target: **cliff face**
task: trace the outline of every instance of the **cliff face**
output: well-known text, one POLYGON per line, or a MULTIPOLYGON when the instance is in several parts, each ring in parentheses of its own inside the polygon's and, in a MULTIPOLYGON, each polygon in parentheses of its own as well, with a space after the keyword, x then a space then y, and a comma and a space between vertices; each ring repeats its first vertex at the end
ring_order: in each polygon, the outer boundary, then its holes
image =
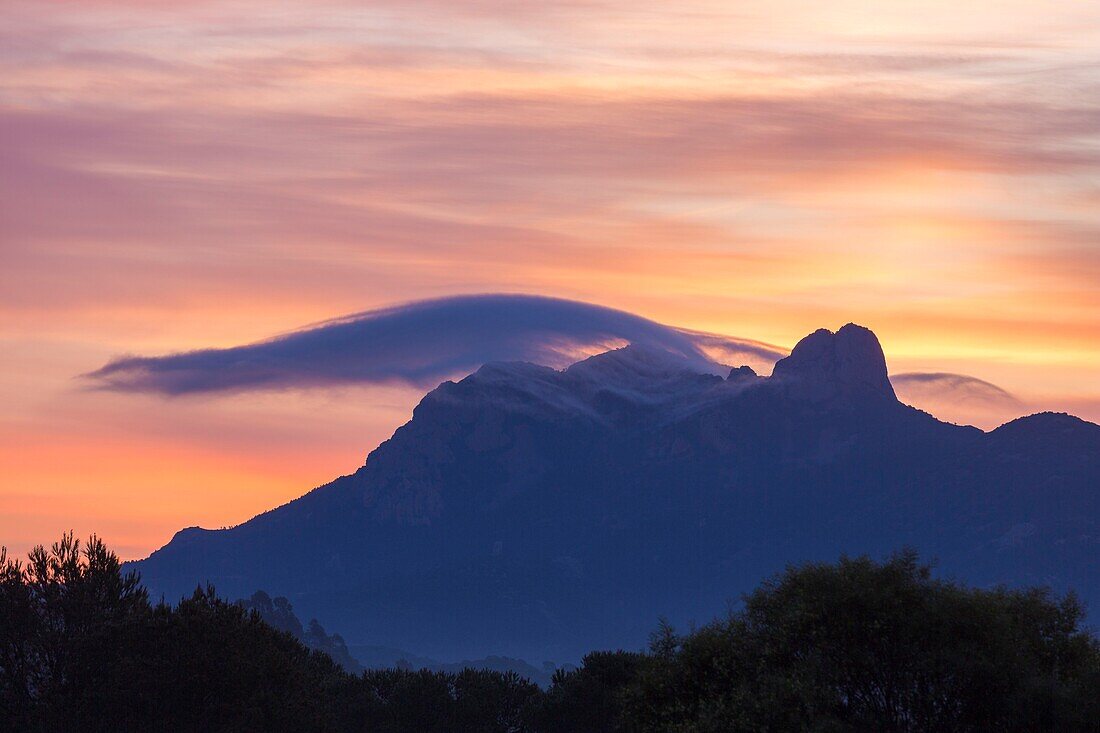
POLYGON ((850 325, 808 335, 767 379, 737 368, 725 379, 719 366, 691 363, 658 349, 632 346, 590 358, 561 371, 528 364, 489 364, 457 383, 446 382, 423 398, 409 422, 375 450, 359 470, 230 530, 183 530, 166 546, 135 566, 153 591, 174 599, 208 579, 231 598, 265 588, 359 644, 381 644, 447 660, 503 654, 530 659, 567 660, 593 648, 640 647, 660 614, 679 622, 708 620, 785 563, 864 553, 880 555, 907 545, 938 559, 942 570, 974 583, 1037 583, 1076 588, 1085 600, 1100 601, 1100 585, 1093 562, 1100 545, 1100 427, 1065 416, 1040 415, 1019 420, 990 433, 943 423, 896 400, 878 339, 866 329, 850 325))

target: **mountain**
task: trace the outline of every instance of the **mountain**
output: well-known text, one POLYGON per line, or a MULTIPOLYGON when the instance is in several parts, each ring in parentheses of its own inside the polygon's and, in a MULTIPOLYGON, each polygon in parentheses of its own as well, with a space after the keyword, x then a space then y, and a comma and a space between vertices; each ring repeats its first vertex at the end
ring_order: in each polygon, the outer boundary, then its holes
POLYGON ((351 644, 396 647, 441 660, 491 655, 571 661, 592 648, 640 648, 661 615, 678 624, 711 619, 766 577, 792 562, 835 559, 841 553, 881 556, 907 545, 939 561, 940 573, 978 584, 1047 584, 1058 590, 1071 588, 1100 608, 1100 427, 1065 415, 1042 414, 1016 420, 991 432, 948 424, 896 400, 879 340, 866 328, 848 324, 835 333, 823 329, 805 337, 766 379, 744 366, 721 376, 714 365, 698 365, 663 350, 636 345, 594 356, 561 371, 526 363, 490 363, 459 382, 445 382, 422 399, 411 420, 370 454, 360 469, 230 530, 185 529, 147 559, 133 564, 152 591, 175 599, 207 579, 232 598, 261 586, 292 600, 296 608, 342 631, 351 644))
POLYGON ((294 612, 293 607, 285 597, 277 597, 273 599, 264 591, 256 591, 250 598, 237 600, 237 604, 246 610, 255 611, 266 624, 276 629, 290 634, 309 649, 324 652, 343 668, 353 674, 361 674, 364 668, 357 659, 353 658, 340 634, 329 635, 315 618, 311 620, 308 626, 304 626, 294 612))
MULTIPOLYGON (((254 592, 248 599, 240 599, 235 603, 247 611, 255 611, 263 622, 276 629, 290 634, 309 649, 324 652, 349 673, 358 675, 367 669, 400 669, 423 670, 456 674, 466 669, 514 672, 544 688, 548 687, 558 666, 552 662, 546 662, 538 669, 524 660, 498 656, 448 663, 412 654, 399 649, 374 645, 360 645, 349 648, 338 633, 328 634, 316 619, 311 619, 308 625, 304 625, 295 613, 289 600, 284 597, 272 598, 263 590, 254 592)), ((567 664, 562 667, 568 671, 574 666, 567 664)))

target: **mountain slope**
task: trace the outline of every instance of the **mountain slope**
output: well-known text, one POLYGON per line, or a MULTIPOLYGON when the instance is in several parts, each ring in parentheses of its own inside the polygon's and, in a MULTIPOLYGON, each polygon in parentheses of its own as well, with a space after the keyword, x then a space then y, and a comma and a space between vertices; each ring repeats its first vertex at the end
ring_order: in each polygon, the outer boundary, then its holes
POLYGON ((947 424, 896 401, 881 348, 871 331, 849 324, 835 333, 822 330, 808 336, 764 379, 742 367, 724 378, 664 352, 633 346, 595 356, 561 372, 529 364, 489 364, 457 383, 445 382, 422 399, 409 422, 371 453, 361 469, 230 530, 183 529, 167 546, 135 565, 152 590, 175 598, 207 579, 231 597, 261 586, 291 599, 296 607, 343 631, 351 643, 388 645, 443 659, 501 654, 529 659, 569 660, 592 648, 639 647, 660 614, 676 622, 705 621, 787 562, 834 558, 842 552, 882 554, 908 545, 939 559, 943 570, 974 583, 1041 583, 1076 588, 1086 600, 1100 601, 1095 558, 1100 542, 1100 427, 1066 416, 1040 415, 1015 421, 991 433, 947 424))

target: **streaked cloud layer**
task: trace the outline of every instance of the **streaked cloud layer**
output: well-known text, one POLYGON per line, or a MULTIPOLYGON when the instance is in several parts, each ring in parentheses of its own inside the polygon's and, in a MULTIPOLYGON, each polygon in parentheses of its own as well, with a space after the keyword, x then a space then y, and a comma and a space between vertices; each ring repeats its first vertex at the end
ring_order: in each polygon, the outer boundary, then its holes
MULTIPOLYGON (((482 292, 530 292, 592 302, 702 332, 736 334, 787 347, 816 328, 857 320, 880 334, 895 372, 960 372, 1000 385, 1036 409, 1073 407, 1100 418, 1100 9, 1096 2, 804 2, 736 3, 696 0, 660 5, 594 0, 536 3, 493 0, 267 3, 254 0, 9 2, 0 7, 0 339, 5 351, 0 438, 15 446, 0 472, 63 487, 68 479, 26 478, 20 440, 45 464, 88 450, 71 424, 113 436, 96 444, 94 490, 110 499, 113 484, 174 486, 179 482, 139 477, 128 427, 143 410, 154 410, 165 423, 161 447, 141 449, 200 473, 222 496, 259 475, 215 469, 226 407, 196 401, 180 426, 158 401, 83 393, 69 378, 122 353, 150 354, 253 343, 290 325, 427 298, 482 292)), ((131 546, 149 549, 178 526, 217 516, 198 494, 152 524, 137 490, 118 502, 133 512, 131 546)), ((364 416, 339 421, 365 450, 416 397, 396 387, 384 410, 362 394, 364 416)), ((331 465, 332 454, 313 447, 294 459, 319 480, 349 467, 331 465)), ((1 483, 5 536, 35 511, 1 483)), ((263 434, 260 411, 234 434, 263 434)), ((287 497, 256 491, 252 511, 287 497)), ((315 398, 286 396, 285 403, 316 410, 315 398)))

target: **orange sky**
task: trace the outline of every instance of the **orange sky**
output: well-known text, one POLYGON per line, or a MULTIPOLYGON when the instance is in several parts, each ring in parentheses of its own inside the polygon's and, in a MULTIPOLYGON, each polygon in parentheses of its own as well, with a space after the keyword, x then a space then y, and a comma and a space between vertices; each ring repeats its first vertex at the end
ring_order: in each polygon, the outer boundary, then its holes
MULTIPOLYGON (((344 313, 452 293, 529 292, 597 302, 677 325, 789 346, 811 330, 856 321, 877 331, 894 371, 944 371, 973 375, 1012 391, 1028 409, 1065 409, 1100 420, 1100 4, 1089 2, 686 2, 642 5, 613 0, 534 3, 494 0, 273 3, 8 0, 0 11, 0 408, 0 542, 19 553, 68 529, 99 532, 126 557, 143 556, 184 526, 234 524, 353 468, 409 414, 419 392, 394 386, 177 399, 87 392, 74 378, 123 353, 151 354, 244 343, 344 313)), ((987 427, 1010 415, 976 412, 971 419, 987 427)))

